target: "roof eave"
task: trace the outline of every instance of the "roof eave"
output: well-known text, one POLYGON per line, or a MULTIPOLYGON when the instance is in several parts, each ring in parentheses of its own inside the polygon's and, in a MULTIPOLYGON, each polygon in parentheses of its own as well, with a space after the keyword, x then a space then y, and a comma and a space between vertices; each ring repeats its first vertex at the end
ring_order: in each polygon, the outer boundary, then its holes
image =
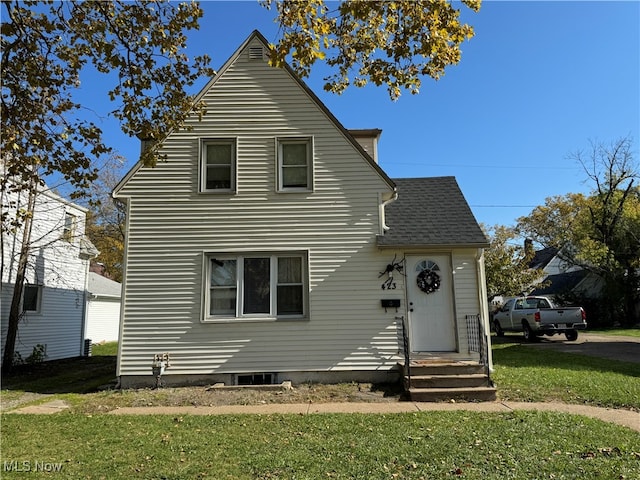
POLYGON ((377 246, 381 249, 430 249, 449 249, 462 248, 467 249, 471 248, 475 249, 480 248, 487 248, 491 245, 488 243, 468 243, 446 244, 447 243, 439 244, 419 244, 397 243, 382 243, 378 242, 377 246))

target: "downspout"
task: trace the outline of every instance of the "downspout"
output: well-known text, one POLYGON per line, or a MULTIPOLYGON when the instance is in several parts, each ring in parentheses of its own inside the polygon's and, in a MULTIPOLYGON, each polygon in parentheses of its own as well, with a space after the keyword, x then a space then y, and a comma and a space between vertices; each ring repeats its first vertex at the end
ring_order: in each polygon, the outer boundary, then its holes
POLYGON ((88 303, 89 299, 88 290, 88 275, 90 267, 91 258, 87 258, 83 261, 86 261, 84 277, 83 301, 82 320, 80 351, 80 355, 81 357, 85 356, 85 336, 87 329, 87 323, 88 303))
POLYGON ((397 200, 398 196, 397 188, 394 188, 393 194, 391 198, 385 201, 381 201, 380 208, 380 213, 382 234, 390 229, 390 227, 386 225, 386 221, 385 206, 397 200))
POLYGON ((86 261, 84 276, 83 300, 82 317, 81 339, 80 356, 88 356, 89 349, 85 349, 85 336, 87 331, 88 313, 88 303, 90 300, 90 294, 88 290, 88 283, 91 259, 95 258, 100 254, 90 241, 89 242, 91 247, 87 247, 87 253, 83 255, 82 250, 83 246, 82 243, 86 237, 85 238, 84 233, 80 239, 80 256, 85 263, 86 261))

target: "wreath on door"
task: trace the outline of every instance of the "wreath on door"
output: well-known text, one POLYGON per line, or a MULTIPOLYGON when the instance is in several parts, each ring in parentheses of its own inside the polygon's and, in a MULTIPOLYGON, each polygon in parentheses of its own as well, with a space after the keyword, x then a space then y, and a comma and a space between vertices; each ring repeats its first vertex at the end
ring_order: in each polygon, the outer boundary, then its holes
POLYGON ((430 262, 422 262, 416 270, 420 270, 416 280, 418 288, 425 293, 428 294, 435 292, 440 289, 441 279, 437 272, 439 268, 436 263, 428 261, 430 262))

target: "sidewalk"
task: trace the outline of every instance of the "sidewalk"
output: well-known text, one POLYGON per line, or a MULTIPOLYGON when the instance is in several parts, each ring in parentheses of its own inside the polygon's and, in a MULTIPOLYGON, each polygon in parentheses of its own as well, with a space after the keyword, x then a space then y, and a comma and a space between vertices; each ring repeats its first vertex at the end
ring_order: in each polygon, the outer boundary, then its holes
POLYGON ((359 413, 382 414, 405 413, 428 411, 467 411, 504 413, 516 410, 531 410, 560 412, 587 416, 628 427, 640 432, 640 413, 626 410, 621 410, 581 405, 554 403, 498 402, 463 403, 399 402, 397 403, 336 403, 314 404, 272 404, 245 406, 232 406, 198 407, 191 406, 177 407, 127 407, 114 410, 108 414, 121 415, 167 414, 176 415, 213 415, 236 414, 296 414, 300 415, 330 413, 359 413))
MULTIPOLYGON (((289 404, 234 405, 218 406, 176 406, 124 407, 107 412, 112 415, 202 415, 255 414, 263 415, 278 414, 295 414, 299 415, 333 413, 389 414, 431 411, 467 411, 505 413, 515 410, 525 410, 548 411, 582 415, 627 427, 640 432, 640 412, 553 402, 537 403, 515 402, 449 403, 404 402, 366 403, 354 403, 289 404)), ((39 405, 25 407, 8 412, 4 414, 49 414, 61 412, 69 407, 61 401, 57 400, 39 405)))

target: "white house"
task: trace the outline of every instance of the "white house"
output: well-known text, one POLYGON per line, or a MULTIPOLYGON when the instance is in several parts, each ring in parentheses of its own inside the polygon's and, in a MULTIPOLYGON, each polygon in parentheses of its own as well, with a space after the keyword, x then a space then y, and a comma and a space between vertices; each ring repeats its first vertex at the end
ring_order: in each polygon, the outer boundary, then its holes
POLYGON ((128 216, 118 374, 123 386, 155 383, 151 367, 155 354, 167 354, 170 360, 162 378, 167 385, 194 382, 255 383, 319 381, 390 381, 407 372, 406 357, 412 362, 474 362, 488 367, 490 361, 483 256, 487 242, 453 177, 393 180, 376 164, 378 129, 347 131, 290 68, 272 68, 267 61, 267 40, 254 31, 198 95, 208 108, 201 122, 194 113, 187 122, 191 128, 174 132, 162 141, 161 151, 167 158, 152 169, 136 165, 115 189, 114 196, 128 204, 128 216))
POLYGON ((121 285, 120 283, 93 272, 89 272, 88 283, 88 295, 86 338, 95 343, 118 341, 119 337, 119 330, 121 303, 121 285))
MULTIPOLYGON (((25 361, 35 350, 42 349, 46 361, 84 355, 86 295, 89 261, 99 253, 84 235, 86 210, 47 190, 36 196, 31 237, 31 247, 21 308, 21 313, 15 350, 18 357, 25 361)), ((5 345, 9 314, 22 239, 22 230, 12 234, 2 234, 2 288, 0 300, 2 351, 5 345)), ((3 192, 3 202, 9 205, 15 202, 16 207, 26 204, 26 194, 9 193, 3 192)))

